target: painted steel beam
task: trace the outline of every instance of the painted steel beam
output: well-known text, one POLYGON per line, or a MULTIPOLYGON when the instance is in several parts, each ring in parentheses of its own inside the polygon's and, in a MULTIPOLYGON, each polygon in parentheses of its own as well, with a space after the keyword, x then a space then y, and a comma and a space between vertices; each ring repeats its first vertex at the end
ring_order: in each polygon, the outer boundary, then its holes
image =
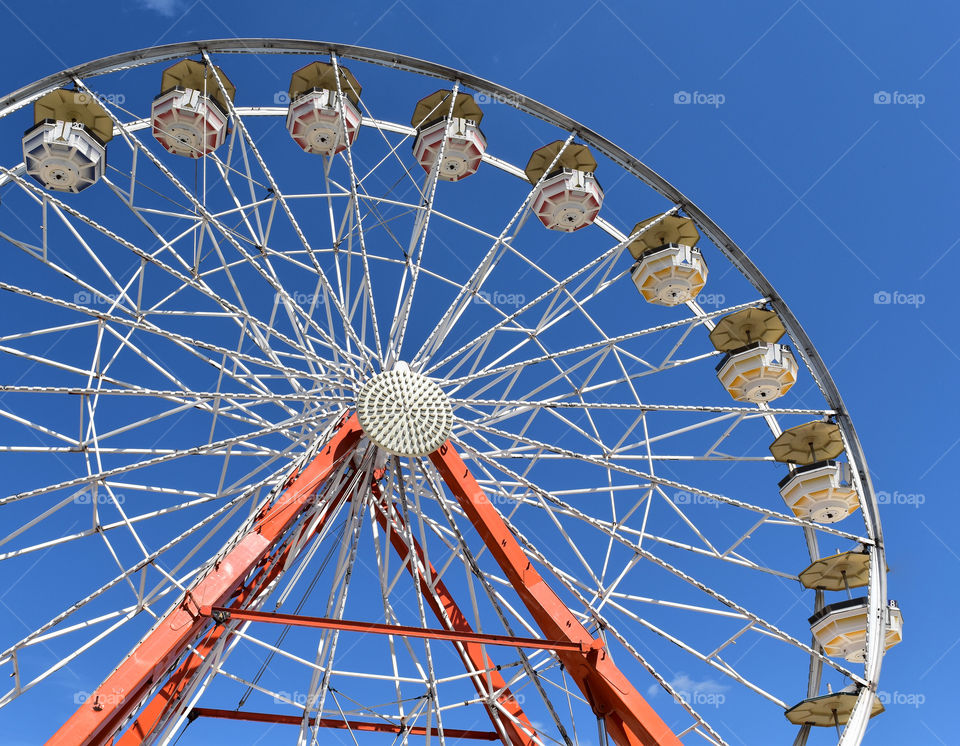
POLYGON ((198 613, 212 618, 219 624, 234 620, 257 622, 366 633, 462 642, 470 642, 511 647, 571 651, 585 653, 590 647, 567 640, 549 640, 503 635, 432 629, 419 627, 320 617, 250 610, 228 607, 217 607, 203 606, 198 613))
MULTIPOLYGON (((406 726, 384 721, 365 721, 345 719, 319 718, 309 718, 309 724, 313 726, 362 732, 376 732, 403 735, 428 736, 439 736, 439 731, 436 727, 428 728, 421 726, 406 726)), ((301 725, 302 716, 255 712, 244 712, 207 708, 194 708, 188 716, 192 720, 199 717, 216 718, 228 720, 278 724, 301 725)), ((483 740, 492 741, 497 740, 501 737, 495 732, 449 728, 443 727, 444 738, 483 740)))
POLYGON ((557 655, 597 715, 604 719, 609 735, 621 746, 681 746, 681 742, 613 662, 600 639, 593 638, 576 617, 539 574, 518 542, 449 441, 429 457, 460 504, 466 515, 545 636, 551 639, 565 639, 587 648, 588 652, 557 651, 557 655))

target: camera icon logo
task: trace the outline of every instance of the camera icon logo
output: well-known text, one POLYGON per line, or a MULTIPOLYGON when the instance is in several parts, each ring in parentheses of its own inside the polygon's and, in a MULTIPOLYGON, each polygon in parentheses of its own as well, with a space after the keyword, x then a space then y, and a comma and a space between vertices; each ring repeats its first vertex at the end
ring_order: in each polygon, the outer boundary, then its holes
POLYGON ((674 93, 673 100, 674 104, 690 104, 692 100, 691 94, 686 91, 678 91, 674 93))
POLYGON ((273 97, 274 104, 279 105, 289 105, 290 101, 290 95, 285 91, 277 91, 273 97))
POLYGON ((885 91, 878 91, 874 93, 873 100, 874 104, 890 104, 892 100, 889 92, 885 91))
POLYGON ((875 304, 880 305, 887 305, 891 303, 892 295, 887 291, 879 291, 874 294, 873 300, 875 304))
POLYGON ((73 297, 75 303, 80 304, 89 304, 92 299, 91 295, 88 291, 82 290, 75 293, 73 297))

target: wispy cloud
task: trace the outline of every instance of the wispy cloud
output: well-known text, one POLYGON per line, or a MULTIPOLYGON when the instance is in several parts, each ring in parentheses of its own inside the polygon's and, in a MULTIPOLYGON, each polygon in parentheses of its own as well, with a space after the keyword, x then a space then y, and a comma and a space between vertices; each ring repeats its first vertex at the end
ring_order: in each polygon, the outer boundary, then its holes
POLYGON ((136 0, 136 4, 143 9, 155 12, 168 17, 172 17, 181 11, 181 0, 136 0))

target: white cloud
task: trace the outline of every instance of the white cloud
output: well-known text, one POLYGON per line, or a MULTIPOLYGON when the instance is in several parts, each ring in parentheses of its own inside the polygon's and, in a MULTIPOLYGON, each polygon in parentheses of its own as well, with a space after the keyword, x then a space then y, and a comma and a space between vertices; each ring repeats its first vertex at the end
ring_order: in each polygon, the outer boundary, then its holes
MULTIPOLYGON (((675 691, 684 693, 688 695, 693 694, 719 694, 728 690, 729 686, 721 683, 712 679, 696 680, 683 673, 680 673, 672 679, 669 683, 675 691)), ((662 687, 658 684, 652 684, 647 690, 647 695, 651 697, 655 696, 658 692, 662 691, 662 687)))

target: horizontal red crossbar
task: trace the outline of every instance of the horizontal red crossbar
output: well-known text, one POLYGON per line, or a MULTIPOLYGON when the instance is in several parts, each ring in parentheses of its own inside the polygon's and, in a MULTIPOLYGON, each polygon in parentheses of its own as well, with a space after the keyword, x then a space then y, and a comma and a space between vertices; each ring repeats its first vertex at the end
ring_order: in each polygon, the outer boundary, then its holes
POLYGON ((236 609, 224 607, 202 606, 199 614, 213 618, 218 622, 233 619, 244 621, 261 622, 325 629, 333 629, 366 633, 394 635, 461 642, 482 643, 504 646, 568 651, 586 654, 592 647, 577 642, 518 637, 502 635, 432 629, 418 627, 278 613, 236 609))
MULTIPOLYGON (((411 735, 437 735, 440 731, 436 728, 428 728, 421 726, 402 726, 387 722, 378 722, 323 718, 310 718, 308 723, 312 726, 359 731, 392 733, 397 734, 405 733, 411 735)), ((303 718, 299 716, 257 712, 245 712, 206 708, 194 708, 189 714, 189 718, 205 717, 241 721, 280 724, 300 725, 303 718)), ((497 732, 457 729, 443 727, 444 738, 485 740, 494 741, 500 738, 497 732)))

